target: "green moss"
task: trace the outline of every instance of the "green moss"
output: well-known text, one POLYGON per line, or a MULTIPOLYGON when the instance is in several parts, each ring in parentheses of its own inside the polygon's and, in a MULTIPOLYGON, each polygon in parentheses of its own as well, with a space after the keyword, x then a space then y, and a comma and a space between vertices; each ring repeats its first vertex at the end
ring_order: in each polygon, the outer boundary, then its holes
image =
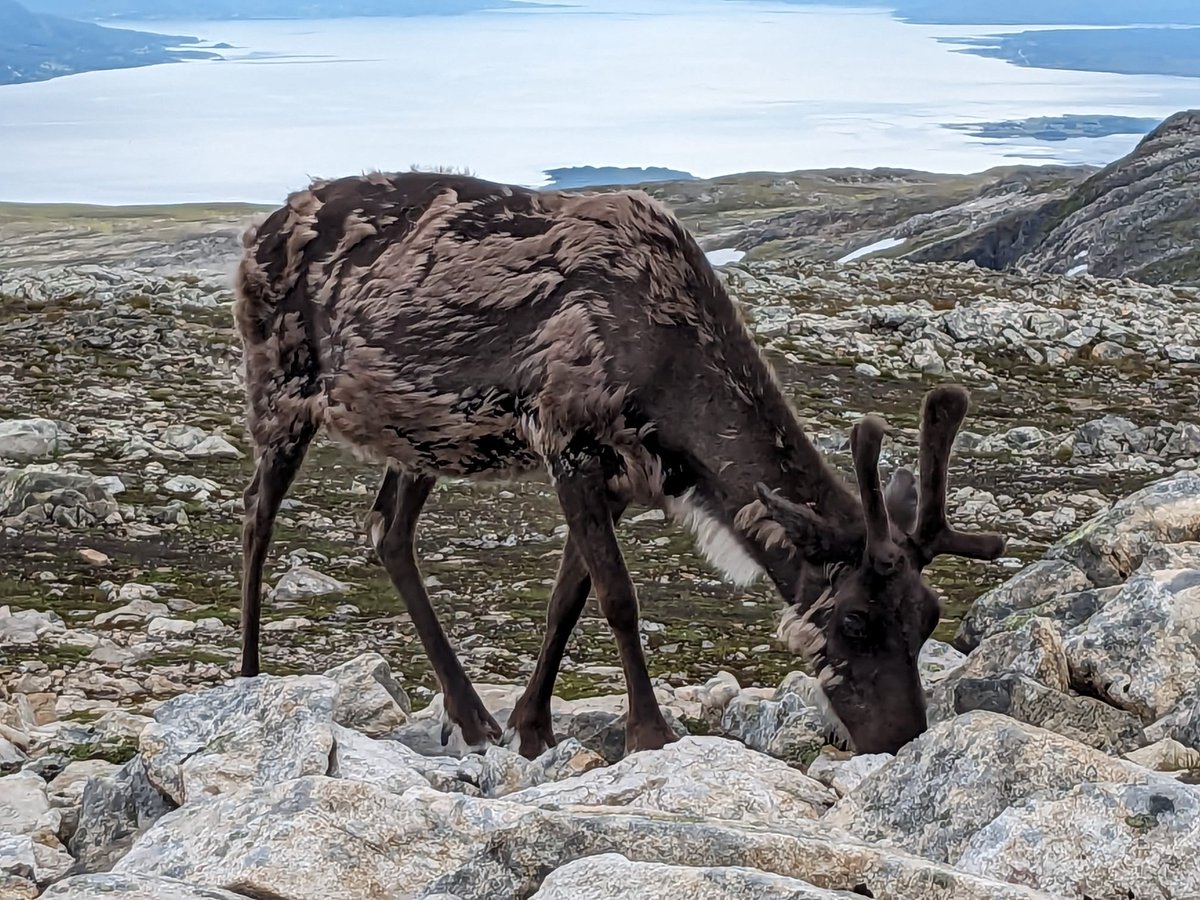
POLYGON ((1155 816, 1148 814, 1137 814, 1125 816, 1125 822, 1132 830, 1143 832, 1151 830, 1158 825, 1158 821, 1155 816))
POLYGON ((118 765, 122 765, 128 762, 136 756, 138 751, 138 742, 136 738, 123 738, 116 741, 101 741, 94 744, 75 744, 66 749, 65 755, 72 760, 79 761, 99 759, 118 765))

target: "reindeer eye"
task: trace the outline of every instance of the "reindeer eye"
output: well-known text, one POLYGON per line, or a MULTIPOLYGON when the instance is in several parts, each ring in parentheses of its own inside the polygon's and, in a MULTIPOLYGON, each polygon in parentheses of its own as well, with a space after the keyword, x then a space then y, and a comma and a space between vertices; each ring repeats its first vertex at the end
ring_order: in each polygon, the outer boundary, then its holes
POLYGON ((844 633, 848 638, 856 640, 866 638, 868 621, 864 613, 857 611, 850 611, 844 617, 842 621, 842 629, 844 633))

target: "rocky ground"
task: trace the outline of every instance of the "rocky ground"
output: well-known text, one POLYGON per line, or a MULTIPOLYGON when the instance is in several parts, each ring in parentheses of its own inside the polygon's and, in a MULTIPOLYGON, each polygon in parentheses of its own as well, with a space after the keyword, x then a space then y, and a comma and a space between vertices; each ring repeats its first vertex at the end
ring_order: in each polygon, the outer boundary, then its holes
MULTIPOLYGON (((361 654, 317 675, 259 676, 142 704, 142 714, 114 708, 88 724, 55 718, 46 691, 17 691, 0 704, 0 753, 10 774, 0 778, 0 889, 5 897, 205 900, 367 898, 482 900, 493 898, 703 898, 709 900, 812 898, 1194 898, 1200 886, 1200 473, 1185 472, 1151 483, 1067 536, 1022 573, 981 597, 959 630, 969 656, 931 640, 921 658, 933 726, 897 754, 855 755, 830 746, 810 675, 793 671, 776 688, 744 687, 727 671, 699 685, 659 688, 659 697, 682 738, 662 750, 622 755, 624 697, 610 694, 554 705, 559 745, 530 762, 497 745, 482 754, 452 755, 439 744, 441 697, 415 712, 404 684, 378 653, 361 654)), ((0 615, 0 626, 43 640, 66 628, 56 615, 33 610, 0 615)), ((520 685, 491 684, 480 692, 499 719, 512 707, 520 685)), ((152 618, 148 632, 175 621, 167 614, 152 618)))
MULTIPOLYGON (((233 684, 241 491, 249 472, 228 287, 225 225, 190 241, 192 272, 156 264, 170 249, 161 236, 137 245, 134 269, 89 261, 104 241, 93 229, 65 236, 69 265, 0 268, 0 773, 0 892, 29 897, 71 872, 113 872, 56 883, 44 896, 205 897, 602 897, 631 884, 637 896, 820 897, 851 891, 874 897, 1200 896, 1195 823, 1200 657, 1200 551, 1200 419, 1200 291, 1080 277, 986 272, 970 264, 743 262, 722 270, 816 441, 843 467, 849 426, 866 411, 884 414, 895 426, 885 462, 913 461, 919 399, 932 382, 962 380, 975 398, 952 471, 951 516, 960 524, 1005 531, 1012 555, 993 566, 948 560, 931 573, 946 599, 945 618, 924 658, 936 727, 893 759, 854 757, 831 748, 808 678, 771 638, 778 601, 763 587, 735 591, 698 560, 684 534, 654 511, 633 510, 620 532, 643 598, 643 634, 661 698, 689 739, 621 762, 620 674, 608 629, 590 603, 564 662, 557 729, 570 740, 534 764, 494 747, 486 757, 443 758, 434 685, 399 600, 368 549, 360 524, 379 474, 323 444, 314 451, 281 517, 266 614, 265 678, 233 684), (1085 834, 1105 835, 1099 863, 1085 834)), ((531 668, 564 529, 546 484, 478 486, 445 482, 424 516, 419 548, 434 600, 467 667, 501 718, 531 668)))

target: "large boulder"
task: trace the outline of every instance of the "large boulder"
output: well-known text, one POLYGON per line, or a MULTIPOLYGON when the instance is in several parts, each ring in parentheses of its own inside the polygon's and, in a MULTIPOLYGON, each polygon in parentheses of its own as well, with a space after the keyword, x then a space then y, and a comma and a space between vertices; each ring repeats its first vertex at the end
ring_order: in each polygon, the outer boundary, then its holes
POLYGON ((250 785, 263 786, 304 775, 328 773, 333 745, 333 717, 338 697, 337 684, 322 676, 296 676, 278 677, 265 675, 250 679, 237 679, 198 694, 182 694, 164 703, 154 713, 155 721, 141 732, 140 749, 150 781, 177 805, 203 796, 250 785))
POLYGON ((245 895, 219 889, 190 884, 172 878, 114 873, 77 875, 56 883, 41 895, 41 900, 92 900, 97 897, 102 897, 106 900, 245 900, 245 895))
POLYGON ((772 874, 748 867, 695 867, 631 861, 618 853, 607 853, 573 861, 551 873, 530 900, 610 900, 615 897, 635 897, 641 900, 831 900, 860 898, 861 894, 825 890, 800 880, 772 874))
POLYGON ((1001 714, 1021 722, 1036 726, 1107 753, 1120 754, 1142 746, 1146 739, 1141 720, 1136 716, 1094 698, 1056 690, 1023 675, 1008 672, 1001 676, 955 680, 948 693, 941 698, 939 716, 943 719, 976 710, 984 710, 1001 714))
POLYGON ((1081 782, 1102 781, 1120 784, 1144 783, 1160 776, 1059 735, 993 713, 978 711, 938 724, 901 749, 896 756, 831 808, 821 821, 870 841, 883 841, 932 860, 951 863, 963 853, 973 835, 1016 802, 1035 794, 1048 798, 1063 796, 1081 782))
POLYGON ((333 718, 337 723, 372 737, 380 737, 390 734, 407 721, 411 706, 409 698, 393 674, 386 660, 377 653, 368 652, 327 670, 324 674, 338 685, 339 691, 333 718))
POLYGON ((828 788, 778 760, 721 737, 692 737, 683 738, 658 751, 635 752, 616 764, 555 783, 540 785, 507 796, 510 801, 532 805, 629 807, 758 824, 781 824, 818 817, 837 799, 828 788))
POLYGON ((1004 811, 972 837, 955 864, 963 870, 1019 884, 1035 885, 1060 897, 1087 897, 1102 900, 1136 897, 1140 900, 1170 900, 1200 896, 1200 790, 1164 779, 1150 784, 1084 783, 1057 797, 1033 797, 1004 811))
POLYGON ((1157 543, 1174 543, 1200 540, 1200 473, 1187 471, 1155 482, 1123 499, 1065 538, 1048 552, 1047 559, 1066 561, 1080 569, 1095 586, 1107 586, 1121 583, 1138 568, 1147 552, 1157 543))
POLYGON ((1070 689, 1070 674, 1061 629, 1053 620, 1034 616, 1012 630, 996 632, 983 639, 960 666, 938 681, 931 690, 930 717, 945 718, 949 709, 944 698, 952 693, 955 684, 962 679, 986 679, 1009 673, 1025 675, 1055 690, 1066 691, 1070 689))
POLYGON ((138 755, 113 774, 90 776, 83 788, 75 827, 70 838, 70 851, 78 863, 77 871, 81 873, 101 872, 108 869, 129 850, 136 838, 173 807, 148 780, 143 760, 138 755))
POLYGON ((1200 569, 1166 570, 1132 577, 1120 593, 1065 642, 1074 681, 1113 705, 1139 715, 1150 721, 1168 713, 1200 683, 1200 569))
POLYGON ((1007 620, 1039 609, 1061 597, 1077 593, 1091 586, 1088 576, 1077 566, 1068 560, 1046 559, 1034 563, 1019 572, 1012 578, 977 598, 960 623, 954 642, 962 649, 972 650, 987 636, 1002 628, 1007 620))

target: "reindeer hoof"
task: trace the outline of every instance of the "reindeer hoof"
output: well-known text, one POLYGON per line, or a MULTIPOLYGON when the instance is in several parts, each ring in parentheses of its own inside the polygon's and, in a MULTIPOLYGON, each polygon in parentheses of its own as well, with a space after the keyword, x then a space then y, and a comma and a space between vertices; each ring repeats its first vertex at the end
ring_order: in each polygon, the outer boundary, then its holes
POLYGON ((485 708, 480 704, 466 704, 466 713, 460 713, 458 703, 443 709, 441 724, 441 744, 449 750, 460 755, 485 752, 487 747, 499 740, 502 732, 500 726, 485 708))
POLYGON ((626 754, 646 750, 661 750, 665 745, 678 741, 679 737, 663 719, 657 722, 637 723, 630 722, 627 726, 626 735, 626 754))

